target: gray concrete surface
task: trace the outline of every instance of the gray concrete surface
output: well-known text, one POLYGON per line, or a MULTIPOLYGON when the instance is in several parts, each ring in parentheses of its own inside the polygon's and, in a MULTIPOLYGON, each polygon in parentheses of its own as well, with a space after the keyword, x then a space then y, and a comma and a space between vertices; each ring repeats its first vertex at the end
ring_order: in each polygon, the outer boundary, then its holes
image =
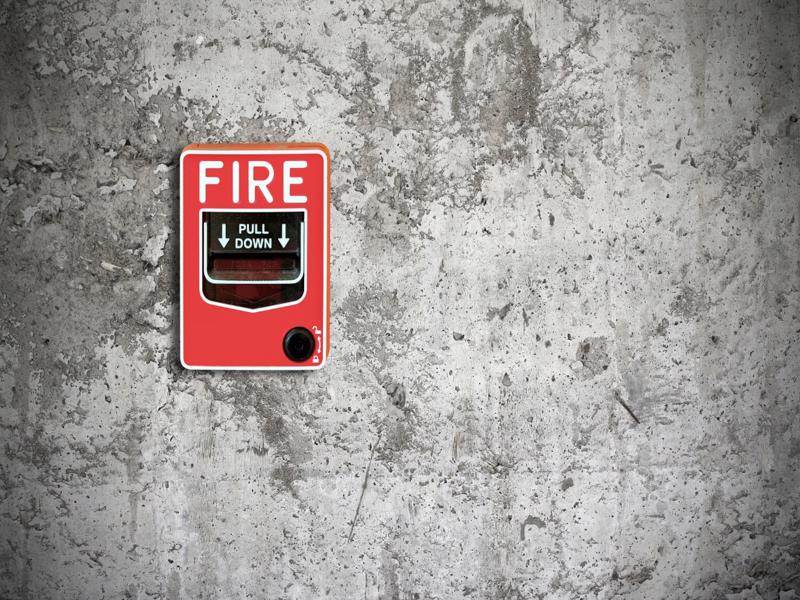
POLYGON ((800 271, 800 4, 795 1, 667 1, 315 2, 129 2, 4 2, 0 8, 0 324, 0 598, 242 599, 571 599, 618 598, 791 599, 800 596, 800 271), (194 373, 177 365, 177 154, 189 142, 314 140, 328 143, 333 155, 332 361, 314 374, 194 373))

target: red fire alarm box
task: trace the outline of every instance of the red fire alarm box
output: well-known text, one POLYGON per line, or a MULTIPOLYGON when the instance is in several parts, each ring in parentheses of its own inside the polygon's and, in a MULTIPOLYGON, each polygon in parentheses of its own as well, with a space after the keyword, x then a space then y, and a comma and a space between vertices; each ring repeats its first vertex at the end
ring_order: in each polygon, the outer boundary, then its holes
POLYGON ((181 363, 188 369, 316 369, 323 365, 329 352, 329 152, 323 144, 269 144, 265 145, 190 145, 182 152, 180 169, 181 291, 181 363))

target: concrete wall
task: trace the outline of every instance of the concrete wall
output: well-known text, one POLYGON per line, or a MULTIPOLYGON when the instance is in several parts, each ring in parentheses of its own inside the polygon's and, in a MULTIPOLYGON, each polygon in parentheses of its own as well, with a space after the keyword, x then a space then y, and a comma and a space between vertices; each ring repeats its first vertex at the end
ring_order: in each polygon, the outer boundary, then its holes
POLYGON ((288 2, 91 1, 3 3, 0 12, 0 598, 339 599, 729 598, 790 600, 800 595, 800 238, 800 3, 720 0, 413 2, 288 2), (329 144, 333 157, 332 361, 320 373, 300 374, 188 373, 177 364, 177 154, 189 142, 315 140, 329 144))

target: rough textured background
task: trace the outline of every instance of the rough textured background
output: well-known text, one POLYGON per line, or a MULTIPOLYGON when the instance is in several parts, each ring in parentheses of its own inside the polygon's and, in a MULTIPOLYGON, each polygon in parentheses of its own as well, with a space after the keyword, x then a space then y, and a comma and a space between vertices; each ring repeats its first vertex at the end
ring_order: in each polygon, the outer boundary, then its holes
POLYGON ((409 2, 264 2, 229 0, 209 9, 189 1, 65 2, 2 3, 0 10, 0 423, 0 598, 437 599, 631 598, 790 599, 800 596, 800 218, 800 3, 741 0, 409 2), (176 363, 177 154, 190 141, 318 140, 333 151, 332 361, 322 372, 302 374, 188 373, 176 363))

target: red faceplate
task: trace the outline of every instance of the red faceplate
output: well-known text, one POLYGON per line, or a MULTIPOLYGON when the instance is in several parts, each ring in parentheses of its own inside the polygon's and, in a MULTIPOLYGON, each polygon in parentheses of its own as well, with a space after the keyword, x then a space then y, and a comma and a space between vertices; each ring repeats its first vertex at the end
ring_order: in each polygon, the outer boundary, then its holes
POLYGON ((180 168, 181 224, 181 363, 188 369, 316 369, 323 365, 329 353, 329 152, 322 144, 267 145, 190 145, 182 151, 180 168), (288 331, 304 327, 314 339, 313 350, 306 360, 291 360, 284 349, 284 339, 288 331))

